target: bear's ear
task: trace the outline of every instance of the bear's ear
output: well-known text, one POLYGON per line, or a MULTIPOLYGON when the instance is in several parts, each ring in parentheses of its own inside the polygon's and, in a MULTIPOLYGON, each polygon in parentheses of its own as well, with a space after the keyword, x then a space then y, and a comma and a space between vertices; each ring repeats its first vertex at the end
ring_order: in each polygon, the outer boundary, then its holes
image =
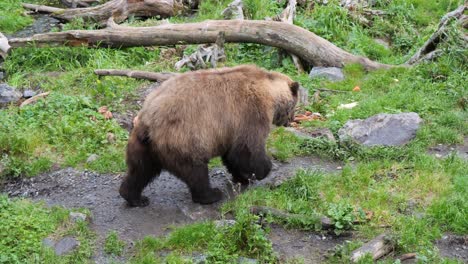
POLYGON ((299 86, 300 86, 298 82, 292 82, 290 85, 291 93, 292 91, 293 96, 297 96, 298 94, 299 86))

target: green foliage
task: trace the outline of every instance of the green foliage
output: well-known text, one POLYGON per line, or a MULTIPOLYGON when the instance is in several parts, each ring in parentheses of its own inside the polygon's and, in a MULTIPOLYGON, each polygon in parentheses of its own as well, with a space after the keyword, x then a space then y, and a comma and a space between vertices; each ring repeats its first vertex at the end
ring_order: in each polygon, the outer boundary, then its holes
POLYGON ((273 250, 271 243, 267 238, 265 232, 258 223, 258 217, 250 214, 241 214, 236 217, 236 223, 232 226, 222 227, 220 231, 215 236, 212 243, 208 244, 208 261, 211 263, 227 263, 236 261, 239 256, 245 256, 254 258, 264 263, 271 263, 275 261, 273 250))
MULTIPOLYGON (((83 163, 91 153, 97 153, 101 155, 101 159, 113 156, 118 159, 107 160, 107 167, 95 167, 93 168, 111 171, 119 171, 124 169, 122 150, 128 135, 112 120, 105 120, 103 116, 97 112, 98 106, 87 97, 82 96, 76 97, 62 95, 58 93, 52 93, 49 97, 33 105, 26 106, 24 109, 18 110, 11 108, 7 111, 0 111, 0 145, 2 157, 0 161, 4 168, 2 174, 16 176, 23 174, 30 175, 46 170, 55 162, 60 163, 62 160, 65 165, 77 165, 83 163), (107 133, 114 133, 116 140, 115 145, 107 142, 107 133)), ((98 159, 95 163, 103 162, 98 159)))
POLYGON ((108 254, 119 256, 122 255, 125 246, 125 242, 119 239, 118 235, 116 231, 111 231, 106 238, 104 246, 104 251, 108 254))
POLYGON ((334 221, 335 231, 335 232, 338 236, 343 230, 351 228, 355 219, 355 217, 353 213, 354 209, 351 205, 347 203, 341 202, 342 203, 334 204, 336 203, 329 204, 329 207, 327 211, 327 215, 334 221))
POLYGON ((276 15, 280 14, 282 10, 282 6, 284 6, 284 1, 255 0, 243 0, 244 13, 248 19, 255 20, 263 20, 268 17, 273 17, 276 15))
POLYGON ((2 0, 0 3, 0 32, 5 33, 11 33, 19 30, 28 25, 32 23, 33 20, 28 16, 23 15, 24 10, 21 5, 21 0, 2 0))
POLYGON ((135 263, 191 263, 186 256, 182 258, 183 252, 188 253, 195 251, 205 251, 208 263, 228 263, 237 260, 239 256, 245 256, 257 259, 263 263, 270 263, 275 260, 271 244, 266 237, 266 232, 257 224, 258 217, 247 214, 238 216, 234 225, 216 228, 212 222, 197 223, 177 228, 165 238, 161 238, 147 237, 137 243, 136 248, 136 255, 130 262, 135 263), (172 250, 172 253, 163 260, 156 257, 156 252, 161 250, 172 250))
POLYGON ((86 223, 71 224, 67 222, 69 211, 59 207, 46 207, 45 205, 31 202, 27 200, 15 199, 10 199, 4 195, 0 195, 0 217, 2 220, 0 227, 0 263, 85 263, 92 253, 92 249, 91 244, 93 240, 93 236, 86 223), (53 233, 60 235, 67 234, 76 236, 80 242, 80 248, 70 255, 62 257, 58 257, 49 249, 42 246, 42 240, 53 233))

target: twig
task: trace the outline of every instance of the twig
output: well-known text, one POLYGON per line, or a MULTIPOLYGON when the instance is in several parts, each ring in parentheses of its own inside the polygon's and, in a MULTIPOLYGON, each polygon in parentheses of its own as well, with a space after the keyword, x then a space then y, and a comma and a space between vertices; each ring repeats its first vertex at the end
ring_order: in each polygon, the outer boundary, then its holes
POLYGON ((41 93, 30 98, 24 101, 20 104, 20 108, 21 108, 27 105, 37 101, 38 100, 47 96, 51 93, 49 92, 43 92, 45 93, 41 93))
POLYGON ((402 261, 415 258, 418 255, 415 253, 408 253, 404 254, 398 257, 399 260, 402 261))
POLYGON ((336 90, 324 88, 313 88, 313 90, 327 92, 343 93, 346 93, 350 91, 348 91, 336 90))
POLYGON ((157 81, 161 82, 165 81, 170 78, 179 74, 180 73, 175 73, 167 72, 159 73, 143 71, 131 70, 106 69, 98 69, 93 71, 96 75, 105 76, 125 76, 138 79, 144 79, 153 81, 157 81))

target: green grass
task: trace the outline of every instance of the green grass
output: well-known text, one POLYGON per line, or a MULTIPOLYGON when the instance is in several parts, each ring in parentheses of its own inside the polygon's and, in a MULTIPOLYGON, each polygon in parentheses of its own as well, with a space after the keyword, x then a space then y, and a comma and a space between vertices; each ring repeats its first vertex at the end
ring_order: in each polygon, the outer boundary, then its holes
POLYGON ((68 218, 69 211, 60 207, 53 207, 49 208, 42 204, 35 203, 22 199, 10 199, 3 195, 0 195, 0 217, 2 220, 0 227, 0 263, 87 263, 93 252, 93 245, 94 235, 89 229, 86 222, 71 223, 68 218), (80 243, 79 248, 68 255, 60 257, 56 256, 52 250, 42 245, 42 240, 47 237, 51 237, 54 239, 60 238, 66 235, 73 235, 80 243))
MULTIPOLYGON (((345 165, 342 171, 332 174, 298 170, 295 177, 277 188, 253 188, 222 206, 222 213, 233 213, 238 223, 232 227, 216 228, 211 221, 176 228, 166 237, 148 237, 138 242, 130 252, 123 251, 124 246, 114 231, 109 234, 105 243, 106 253, 128 258, 131 263, 190 263, 191 254, 204 254, 210 262, 224 263, 235 262, 241 256, 258 259, 262 264, 278 261, 270 243, 266 238, 268 231, 259 226, 257 217, 249 214, 248 208, 253 205, 269 206, 298 215, 293 218, 280 219, 269 216, 266 220, 282 224, 289 228, 317 230, 320 215, 334 219, 336 235, 351 228, 356 231, 356 239, 336 248, 328 260, 329 264, 348 261, 350 252, 372 237, 384 231, 381 226, 387 226, 396 243, 396 254, 416 252, 421 263, 455 263, 439 256, 433 242, 445 232, 467 235, 468 209, 466 205, 468 163, 454 155, 441 159, 426 154, 428 148, 440 144, 461 144, 468 133, 468 112, 461 102, 466 101, 468 76, 466 44, 458 37, 467 32, 452 21, 448 27, 446 41, 440 45, 443 55, 434 62, 427 62, 408 68, 403 67, 367 72, 360 65, 345 65, 346 80, 335 82, 309 78, 307 74, 298 74, 291 59, 275 48, 249 43, 226 43, 226 66, 250 63, 287 74, 307 88, 311 96, 317 87, 346 91, 342 93, 321 92, 317 101, 299 111, 320 112, 326 120, 302 123, 303 129, 329 128, 336 137, 339 129, 350 119, 363 119, 379 113, 417 112, 424 121, 414 140, 402 147, 362 147, 350 142, 333 142, 321 139, 302 140, 282 128, 272 130, 267 142, 268 151, 276 160, 286 161, 298 155, 314 155, 326 159, 342 161, 345 165), (362 219, 366 213, 372 215, 368 223, 353 226, 353 220, 362 219), (358 101, 358 106, 352 109, 338 109, 338 105, 358 101), (351 92, 354 86, 360 86, 361 92, 351 92)), ((95 49, 62 47, 58 48, 37 48, 31 47, 13 49, 3 66, 8 75, 7 83, 20 89, 32 88, 52 92, 49 96, 32 105, 20 109, 13 105, 0 111, 0 179, 36 175, 53 167, 72 166, 102 172, 121 172, 125 170, 124 151, 128 134, 114 119, 106 120, 96 111, 105 104, 114 113, 138 110, 134 103, 139 97, 138 88, 149 83, 122 77, 97 77, 92 71, 101 68, 126 68, 154 71, 173 71, 177 57, 163 58, 162 51, 170 47, 155 48, 95 49), (95 162, 85 163, 90 154, 100 155, 95 162), (107 142, 107 133, 115 134, 115 142, 107 142)), ((327 5, 316 5, 311 9, 299 7, 294 22, 352 53, 365 56, 383 63, 400 64, 408 60, 436 29, 442 15, 462 4, 462 0, 412 0, 376 1, 376 8, 385 11, 388 15, 372 17, 370 25, 362 25, 334 0, 327 5), (378 43, 377 38, 388 41, 388 48, 378 43)), ((72 224, 67 219, 67 210, 60 208, 49 208, 23 200, 12 200, 1 196, 0 203, 2 222, 0 229, 1 262, 18 262, 77 263, 89 261, 93 245, 93 238, 85 223, 72 224), (57 237, 63 234, 76 234, 82 243, 79 251, 65 258, 58 258, 40 245, 42 238, 51 235, 57 237)), ((0 32, 11 33, 31 23, 31 18, 23 16, 19 1, 9 0, 0 2, 0 32)), ((168 19, 173 23, 192 22, 222 18, 221 12, 231 0, 210 0, 201 2, 197 15, 188 17, 178 16, 168 19)), ((286 1, 244 0, 246 18, 260 19, 279 15, 286 1)), ((66 25, 64 29, 93 29, 97 26, 77 19, 66 25)), ((158 25, 158 20, 140 21, 132 18, 126 23, 131 26, 158 25)), ((221 159, 210 160, 210 168, 221 166, 221 159)), ((183 53, 188 55, 197 48, 190 44, 183 53)), ((367 257, 362 263, 373 263, 367 257)), ((393 263, 391 258, 381 262, 393 263)), ((45 4, 42 0, 32 2, 45 4)))
POLYGON ((117 232, 113 231, 111 232, 110 232, 106 238, 104 246, 104 252, 108 254, 113 255, 119 256, 123 253, 125 245, 125 242, 119 239, 117 232))
POLYGON ((166 237, 159 238, 153 237, 147 237, 140 241, 136 244, 134 256, 131 260, 131 263, 190 263, 191 255, 203 251, 208 263, 232 263, 237 261, 239 257, 248 257, 257 259, 262 263, 271 263, 276 260, 271 244, 266 237, 266 233, 257 222, 258 218, 248 214, 237 216, 236 223, 232 226, 217 227, 211 222, 206 222, 193 224, 177 228, 166 237), (159 254, 168 250, 171 252, 168 256, 163 257, 159 254))
POLYGON ((4 0, 0 2, 0 32, 5 33, 12 33, 19 30, 28 25, 32 23, 33 20, 29 16, 21 15, 26 11, 22 8, 20 0, 4 0))

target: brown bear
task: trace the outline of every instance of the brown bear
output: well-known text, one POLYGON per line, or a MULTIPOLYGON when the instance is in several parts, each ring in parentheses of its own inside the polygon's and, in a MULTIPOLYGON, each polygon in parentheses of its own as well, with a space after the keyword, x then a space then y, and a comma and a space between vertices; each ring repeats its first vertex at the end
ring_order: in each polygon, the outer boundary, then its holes
POLYGON ((193 201, 202 204, 210 204, 222 199, 222 193, 219 189, 210 187, 208 172, 208 163, 211 158, 219 156, 235 181, 245 184, 254 176, 258 180, 265 178, 271 170, 272 163, 266 153, 265 145, 271 124, 286 126, 292 120, 297 99, 299 84, 283 74, 263 70, 255 66, 246 65, 235 67, 195 71, 182 74, 168 80, 148 95, 137 117, 127 145, 126 161, 128 168, 127 174, 120 187, 120 195, 132 206, 144 206, 149 203, 148 198, 142 196, 142 191, 151 180, 160 174, 161 170, 166 170, 186 183, 190 189, 193 201))

